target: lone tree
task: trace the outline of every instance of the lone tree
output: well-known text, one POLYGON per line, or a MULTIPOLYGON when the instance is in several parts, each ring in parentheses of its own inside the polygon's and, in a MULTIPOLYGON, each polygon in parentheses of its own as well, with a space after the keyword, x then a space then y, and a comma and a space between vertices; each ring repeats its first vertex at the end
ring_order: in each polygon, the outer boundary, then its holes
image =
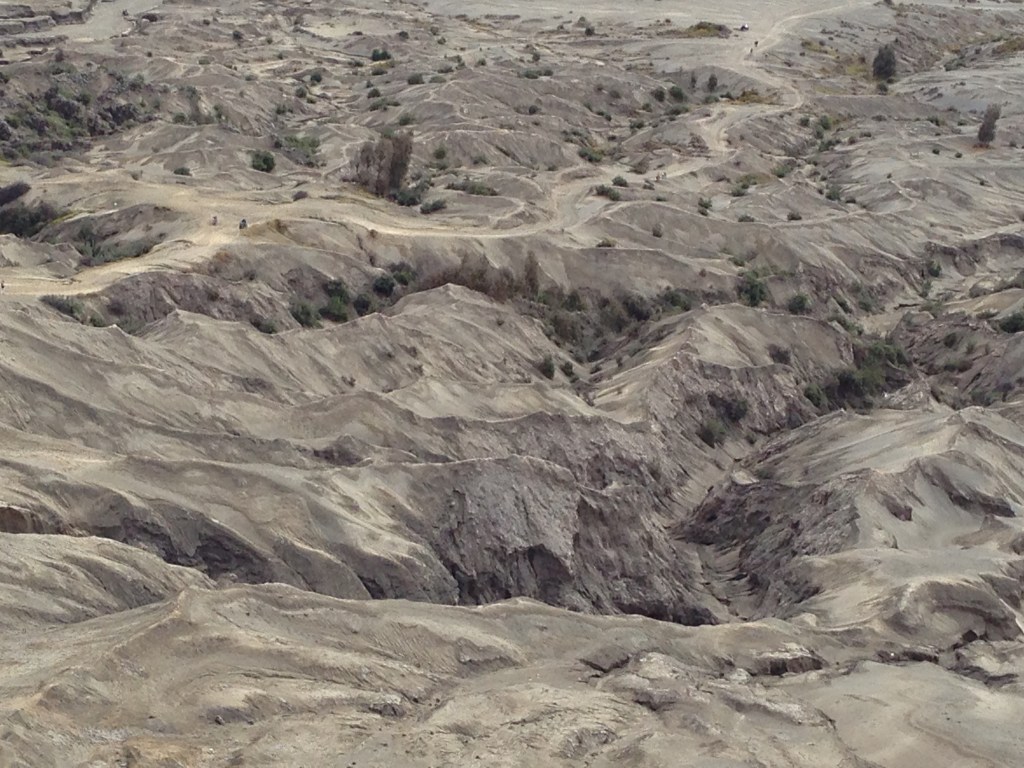
POLYGON ((994 104, 990 104, 986 110, 981 124, 978 131, 978 143, 982 146, 987 147, 991 144, 995 137, 995 130, 997 121, 1001 115, 1001 109, 999 105, 994 104))
POLYGON ((367 141, 360 148, 354 160, 354 175, 357 183, 373 194, 382 197, 394 197, 401 188, 410 163, 413 147, 412 135, 406 131, 387 135, 383 135, 375 141, 367 141))
POLYGON ((706 88, 709 93, 713 92, 717 89, 718 85, 718 79, 716 74, 709 75, 706 85, 706 88))
POLYGON ((891 44, 885 44, 880 47, 873 61, 872 69, 875 78, 881 80, 887 80, 895 76, 896 70, 896 59, 895 52, 891 44))

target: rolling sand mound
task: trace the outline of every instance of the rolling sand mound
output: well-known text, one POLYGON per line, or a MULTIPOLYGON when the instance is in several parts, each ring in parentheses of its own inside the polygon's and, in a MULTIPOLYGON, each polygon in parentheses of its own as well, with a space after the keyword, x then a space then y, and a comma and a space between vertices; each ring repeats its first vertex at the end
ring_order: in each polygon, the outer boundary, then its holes
POLYGON ((28 766, 591 766, 738 768, 1018 768, 1024 667, 1024 448, 1022 92, 1024 13, 999 2, 890 4, 853 0, 692 7, 653 2, 510 6, 503 2, 191 4, 118 0, 0 7, 0 634, 0 765, 28 766), (365 142, 407 130, 413 148, 400 184, 381 197, 360 186, 355 162, 365 142), (976 140, 988 104, 1002 108, 990 147, 976 140), (893 44, 893 78, 872 76, 879 45, 893 44))

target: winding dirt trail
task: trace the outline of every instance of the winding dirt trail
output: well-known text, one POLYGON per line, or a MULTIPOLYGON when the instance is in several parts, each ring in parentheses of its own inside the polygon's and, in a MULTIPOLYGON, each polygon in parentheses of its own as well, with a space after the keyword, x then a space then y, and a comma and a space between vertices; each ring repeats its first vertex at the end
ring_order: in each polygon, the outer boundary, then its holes
MULTIPOLYGON (((205 261, 213 249, 245 236, 235 230, 233 222, 245 217, 252 222, 284 216, 293 219, 315 219, 396 236, 432 237, 478 241, 528 237, 543 233, 579 244, 588 223, 617 206, 629 206, 629 202, 596 201, 596 206, 583 204, 595 186, 610 183, 622 168, 595 166, 592 173, 580 178, 580 167, 565 169, 554 180, 542 209, 549 214, 537 220, 505 229, 481 229, 477 224, 425 223, 422 217, 406 216, 356 190, 345 190, 332 200, 311 198, 285 203, 270 199, 284 189, 264 191, 258 200, 248 191, 230 193, 198 185, 171 189, 161 184, 134 183, 130 202, 165 206, 195 219, 197 228, 185 237, 163 244, 141 258, 85 269, 70 279, 28 273, 23 269, 0 269, 6 284, 5 294, 26 297, 55 293, 81 294, 99 291, 128 276, 154 270, 177 269, 205 261), (223 223, 216 227, 209 224, 211 212, 217 212, 223 223)), ((729 146, 728 133, 750 120, 800 109, 805 98, 791 81, 762 65, 759 60, 798 22, 868 2, 855 0, 786 16, 775 22, 752 55, 745 47, 738 47, 720 65, 746 75, 783 95, 780 104, 715 104, 708 115, 690 120, 687 126, 707 143, 708 155, 681 158, 663 168, 666 182, 727 162, 739 149, 729 146)), ((158 7, 161 0, 119 0, 100 4, 87 24, 76 26, 76 39, 115 38, 130 25, 121 10, 138 13, 158 7)), ((41 183, 40 187, 61 187, 73 182, 59 178, 41 183)))

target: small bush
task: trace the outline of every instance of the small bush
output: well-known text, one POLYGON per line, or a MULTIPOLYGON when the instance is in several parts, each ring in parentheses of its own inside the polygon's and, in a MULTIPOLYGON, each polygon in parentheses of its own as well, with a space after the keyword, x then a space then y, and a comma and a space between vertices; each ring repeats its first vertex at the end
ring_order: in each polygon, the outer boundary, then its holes
POLYGON ((998 326, 1000 330, 1006 333, 1018 333, 1024 331, 1024 311, 1018 311, 999 321, 998 326))
POLYGON ((790 211, 787 215, 787 221, 798 221, 802 220, 802 215, 798 212, 794 211, 790 211))
POLYGON ((31 186, 27 183, 23 181, 17 181, 7 185, 0 187, 0 207, 15 201, 26 194, 31 190, 31 186))
POLYGON ((708 446, 713 448, 720 444, 724 439, 725 433, 725 427, 722 422, 716 419, 709 419, 700 425, 697 432, 697 437, 708 446))
POLYGON ((322 287, 323 291, 328 297, 335 298, 339 298, 343 303, 347 303, 349 299, 349 293, 347 287, 343 281, 339 279, 333 279, 325 282, 322 287))
POLYGON ((776 363, 789 365, 791 361, 791 350, 776 344, 771 344, 768 348, 768 352, 771 359, 776 363))
POLYGON ((664 233, 663 226, 659 223, 655 223, 652 228, 652 236, 656 238, 662 238, 664 233))
POLYGON ((334 322, 346 322, 348 319, 348 310, 345 302, 340 296, 331 296, 326 305, 318 311, 321 317, 334 322))
POLYGON ((749 270, 742 273, 739 285, 737 289, 738 294, 748 306, 754 307, 758 306, 768 298, 768 293, 766 284, 756 271, 749 270))
POLYGON ((304 301, 297 301, 291 305, 290 312, 293 318, 301 325, 308 328, 315 328, 320 326, 318 314, 308 302, 304 301))
POLYGON ((645 297, 639 294, 634 293, 630 293, 623 297, 621 301, 623 308, 630 317, 635 320, 643 323, 652 317, 653 311, 650 301, 645 297))
POLYGON ((452 182, 445 187, 451 190, 460 191, 470 195, 479 196, 495 196, 498 194, 497 190, 481 182, 471 180, 467 177, 460 181, 452 182))
POLYGON ((251 320, 251 323, 256 329, 262 333, 270 335, 278 333, 278 329, 276 321, 271 318, 260 316, 251 320))
POLYGON ((809 297, 805 294, 799 293, 790 298, 787 304, 788 311, 794 314, 805 314, 809 311, 811 304, 809 297))
POLYGON ((56 208, 44 201, 38 202, 33 205, 27 205, 19 201, 0 208, 0 234, 12 234, 18 237, 25 238, 32 237, 60 215, 56 208))
POLYGON ((749 410, 749 405, 746 399, 728 396, 722 396, 715 393, 708 394, 708 401, 726 421, 733 423, 738 423, 746 416, 749 410))
POLYGON ((424 77, 421 73, 417 73, 410 75, 407 79, 407 84, 412 85, 420 85, 424 83, 424 77))
POLYGON ((255 170, 266 173, 270 173, 274 170, 276 163, 274 155, 270 152, 265 150, 257 150, 251 153, 251 167, 255 170))
POLYGON ((401 261, 391 264, 388 268, 397 283, 402 286, 410 286, 415 280, 417 275, 416 270, 407 262, 401 261))
POLYGON ((556 370, 553 358, 549 355, 547 355, 537 364, 537 368, 542 375, 549 379, 553 379, 556 370))
POLYGON ((371 53, 371 61, 376 62, 386 61, 392 58, 391 54, 385 49, 378 49, 374 48, 371 53))
POLYGON ((625 178, 620 175, 613 178, 612 183, 614 186, 623 188, 628 187, 628 182, 625 178))
POLYGON ((571 378, 575 375, 574 371, 574 367, 571 361, 568 360, 562 363, 561 370, 565 376, 571 378))
POLYGON ((396 282, 394 278, 391 274, 382 274, 375 279, 372 285, 373 291, 379 295, 386 297, 390 297, 394 291, 396 286, 396 282))
POLYGON ((183 166, 174 169, 173 172, 174 175, 185 176, 191 176, 191 172, 189 168, 183 166))
POLYGON ((428 202, 423 203, 420 207, 421 214, 426 214, 428 215, 444 209, 447 207, 446 201, 439 198, 428 202))
POLYGON ((85 316, 85 309, 81 302, 70 297, 54 295, 45 295, 41 297, 41 301, 59 312, 82 322, 85 316))
POLYGON ((804 389, 803 394, 813 405, 819 409, 826 409, 829 404, 828 398, 820 385, 816 383, 810 383, 804 389))
POLYGON ((401 188, 395 196, 395 202, 400 205, 406 207, 411 207, 419 205, 423 202, 423 198, 430 186, 429 181, 424 179, 412 187, 406 186, 401 188))
POLYGON ((370 313, 373 309, 373 302, 369 295, 362 293, 357 295, 353 301, 353 307, 358 315, 362 316, 370 313))

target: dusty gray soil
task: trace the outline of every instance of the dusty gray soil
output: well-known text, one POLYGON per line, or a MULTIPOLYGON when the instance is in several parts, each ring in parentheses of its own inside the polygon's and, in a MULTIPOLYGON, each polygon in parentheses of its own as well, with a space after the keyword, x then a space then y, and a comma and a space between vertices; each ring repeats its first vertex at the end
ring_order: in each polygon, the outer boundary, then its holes
POLYGON ((0 6, 0 281, 0 766, 633 766, 907 768, 1020 766, 1024 709, 1024 334, 1024 10, 1015 2, 876 4, 860 0, 695 5, 595 2, 582 9, 560 2, 196 3, 118 0, 0 6), (356 184, 355 157, 364 142, 403 129, 414 137, 406 191, 420 185, 414 206, 374 196, 356 184), (881 87, 871 71, 881 43, 893 43, 897 74, 881 87), (979 147, 977 129, 988 104, 1002 107, 994 141, 979 147), (253 152, 273 153, 270 173, 253 168, 253 152))

